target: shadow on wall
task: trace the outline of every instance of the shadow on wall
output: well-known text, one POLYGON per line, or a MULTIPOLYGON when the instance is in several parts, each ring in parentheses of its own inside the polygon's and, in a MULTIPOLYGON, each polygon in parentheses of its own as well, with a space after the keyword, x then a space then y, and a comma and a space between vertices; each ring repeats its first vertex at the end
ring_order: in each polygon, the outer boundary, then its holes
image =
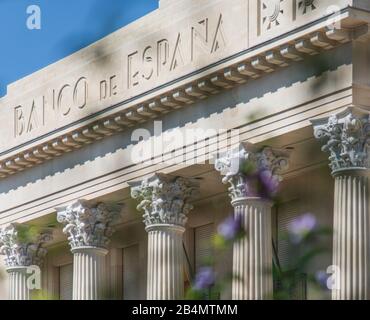
MULTIPOLYGON (((197 120, 210 118, 212 115, 221 114, 224 110, 236 108, 239 103, 247 103, 271 93, 275 92, 282 88, 287 88, 311 78, 317 77, 325 71, 332 71, 341 66, 351 64, 351 51, 349 45, 345 45, 334 51, 324 52, 320 58, 311 57, 306 63, 292 63, 291 66, 244 85, 238 87, 217 96, 212 96, 206 100, 173 112, 166 115, 162 118, 163 131, 182 127, 188 123, 196 123, 197 120)), ((42 165, 25 171, 12 177, 7 178, 0 183, 0 193, 5 193, 23 186, 54 175, 83 164, 116 152, 136 144, 131 141, 131 134, 135 127, 133 129, 105 139, 99 142, 50 161, 46 162, 42 165)), ((318 80, 312 90, 313 93, 321 87, 327 80, 325 76, 320 80, 318 80)), ((153 134, 153 122, 143 123, 140 127, 148 130, 153 134)), ((128 167, 123 163, 119 163, 118 167, 128 167)), ((277 104, 283 104, 285 101, 278 101, 277 104)), ((337 80, 331 78, 330 81, 337 80)), ((251 122, 251 119, 245 121, 251 122)))

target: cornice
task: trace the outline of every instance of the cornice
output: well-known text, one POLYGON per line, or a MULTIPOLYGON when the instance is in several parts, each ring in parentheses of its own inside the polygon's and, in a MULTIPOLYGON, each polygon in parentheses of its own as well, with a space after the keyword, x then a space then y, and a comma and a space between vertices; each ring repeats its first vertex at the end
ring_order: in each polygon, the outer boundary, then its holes
MULTIPOLYGON (((320 54, 320 52, 330 50, 368 34, 368 26, 362 21, 356 21, 351 18, 351 28, 345 22, 346 28, 327 30, 323 19, 316 20, 301 28, 269 40, 262 44, 219 61, 204 68, 131 98, 87 117, 36 139, 0 155, 0 180, 41 164, 60 156, 136 126, 175 111, 219 93, 254 80, 288 66, 294 62, 300 62, 311 56, 320 54)), ((344 19, 348 18, 350 8, 342 12, 344 19)))

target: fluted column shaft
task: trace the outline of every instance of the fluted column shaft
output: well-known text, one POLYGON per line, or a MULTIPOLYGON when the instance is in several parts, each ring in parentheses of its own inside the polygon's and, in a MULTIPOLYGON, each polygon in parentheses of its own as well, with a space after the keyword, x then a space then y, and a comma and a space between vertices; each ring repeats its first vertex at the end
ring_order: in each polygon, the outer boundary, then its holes
POLYGON ((183 247, 182 240, 188 212, 194 207, 188 202, 195 197, 199 189, 199 182, 195 179, 157 173, 151 177, 140 181, 129 183, 131 187, 131 196, 140 201, 137 209, 144 212, 143 216, 148 238, 147 300, 165 300, 182 299, 184 295, 183 254, 183 247))
POLYGON ((7 271, 9 274, 9 299, 12 300, 30 300, 30 294, 29 289, 27 283, 27 267, 11 267, 13 268, 8 268, 7 271))
POLYGON ((335 287, 332 292, 332 298, 335 300, 351 300, 368 299, 369 283, 369 252, 370 240, 369 236, 370 230, 368 213, 369 207, 369 177, 364 170, 348 170, 334 174, 335 180, 334 222, 333 257, 333 265, 337 267, 335 275, 336 279, 335 287))
POLYGON ((183 255, 182 240, 185 229, 183 227, 171 225, 154 225, 147 228, 146 229, 148 233, 148 263, 147 296, 147 300, 173 300, 182 299, 184 294, 183 261, 183 255))
POLYGON ((369 192, 370 158, 369 148, 370 138, 370 111, 361 107, 351 106, 337 114, 322 118, 311 120, 314 127, 314 135, 322 144, 322 151, 329 153, 329 163, 335 182, 334 198, 333 241, 333 256, 332 299, 339 300, 369 299, 369 234, 370 230, 369 219, 369 192))
POLYGON ((272 270, 272 246, 271 213, 272 202, 277 193, 279 184, 282 179, 279 173, 288 167, 289 151, 266 146, 259 148, 249 143, 243 143, 235 149, 227 152, 219 157, 215 163, 215 168, 224 176, 222 182, 229 185, 229 194, 232 199, 231 203, 234 208, 234 219, 244 231, 245 235, 240 239, 236 239, 233 248, 233 267, 232 300, 259 300, 271 298, 273 293, 272 270))
POLYGON ((74 256, 73 277, 73 300, 100 300, 104 298, 105 294, 105 278, 106 274, 105 269, 105 257, 108 252, 106 249, 94 247, 80 247, 80 248, 71 249, 74 256))
POLYGON ((271 203, 257 198, 246 198, 235 199, 232 203, 234 210, 235 219, 241 222, 241 224, 247 235, 234 243, 233 250, 233 269, 232 300, 258 300, 271 298, 273 287, 271 272, 272 267, 271 218, 271 203))

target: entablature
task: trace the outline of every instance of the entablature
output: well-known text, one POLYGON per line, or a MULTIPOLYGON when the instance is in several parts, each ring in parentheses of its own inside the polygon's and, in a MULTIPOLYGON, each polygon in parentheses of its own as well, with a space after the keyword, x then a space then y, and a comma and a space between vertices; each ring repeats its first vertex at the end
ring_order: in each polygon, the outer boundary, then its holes
POLYGON ((271 1, 249 1, 233 0, 203 1, 201 5, 192 0, 181 0, 178 6, 166 6, 96 43, 67 58, 9 86, 8 95, 0 100, 3 110, 0 118, 3 124, 0 145, 0 179, 15 174, 82 147, 182 108, 234 87, 251 81, 286 67, 290 64, 342 45, 351 41, 367 38, 370 14, 363 10, 361 1, 338 0, 306 1, 293 0, 271 1), (189 6, 187 12, 178 11, 181 5, 189 6), (353 8, 358 3, 361 9, 353 8))

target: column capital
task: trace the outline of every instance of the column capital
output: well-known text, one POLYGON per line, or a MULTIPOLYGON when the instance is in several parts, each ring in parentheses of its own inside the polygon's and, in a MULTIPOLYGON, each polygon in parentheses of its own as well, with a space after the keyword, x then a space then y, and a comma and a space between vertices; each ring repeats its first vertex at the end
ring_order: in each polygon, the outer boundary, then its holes
POLYGON ((27 267, 33 265, 41 266, 47 251, 43 246, 48 241, 52 240, 52 233, 51 229, 40 229, 28 225, 13 223, 4 228, 0 229, 0 254, 5 255, 6 256, 5 261, 6 266, 10 269, 27 267))
POLYGON ((111 225, 120 215, 121 209, 120 205, 101 203, 96 203, 84 200, 78 200, 68 206, 56 208, 57 212, 57 218, 58 222, 64 224, 63 232, 68 235, 68 239, 72 250, 82 247, 88 247, 107 248, 110 240, 110 237, 113 233, 113 229, 111 225))
POLYGON ((229 194, 233 201, 242 198, 250 197, 257 198, 263 198, 265 191, 273 193, 282 179, 280 172, 288 167, 289 150, 283 149, 278 149, 267 146, 260 148, 246 142, 241 144, 236 148, 221 155, 215 162, 215 169, 224 176, 222 180, 223 184, 230 184, 229 190, 229 194), (266 188, 270 190, 260 190, 266 188))
POLYGON ((187 214, 194 207, 188 202, 196 196, 199 190, 199 181, 195 179, 158 173, 142 181, 128 183, 131 187, 131 195, 134 199, 138 199, 140 202, 137 208, 140 211, 144 211, 144 222, 147 228, 154 225, 162 225, 166 224, 184 227, 187 220, 187 214))
POLYGON ((321 150, 329 154, 330 167, 333 174, 337 173, 343 170, 347 170, 370 169, 369 153, 370 145, 370 112, 359 107, 352 106, 339 113, 331 116, 318 119, 311 120, 314 130, 314 135, 323 145, 321 150))

